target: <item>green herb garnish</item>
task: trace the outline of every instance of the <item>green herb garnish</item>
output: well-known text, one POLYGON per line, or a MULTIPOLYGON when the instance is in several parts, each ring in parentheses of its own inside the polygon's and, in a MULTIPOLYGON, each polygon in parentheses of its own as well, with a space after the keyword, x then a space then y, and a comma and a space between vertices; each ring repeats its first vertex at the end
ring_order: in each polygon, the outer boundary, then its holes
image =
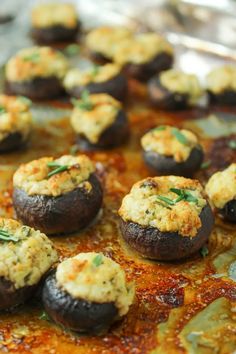
POLYGON ((203 246, 200 250, 200 254, 204 259, 209 253, 209 251, 207 247, 205 246, 203 246))
POLYGON ((61 165, 56 162, 52 161, 47 164, 48 167, 52 167, 53 169, 55 166, 55 169, 48 173, 47 177, 49 178, 50 177, 61 172, 68 170, 69 165, 61 165))
POLYGON ((23 103, 29 106, 32 104, 32 101, 28 98, 24 96, 19 96, 18 99, 19 100, 23 103))
POLYGON ((184 200, 189 202, 198 203, 198 199, 192 195, 189 191, 183 189, 171 188, 170 191, 178 195, 178 197, 177 198, 173 200, 167 197, 161 196, 162 195, 157 196, 157 199, 163 202, 168 205, 170 205, 172 206, 181 201, 184 200))
POLYGON ((51 321, 50 317, 49 316, 44 310, 38 318, 41 320, 50 321, 51 321))
POLYGON ((24 61, 28 61, 35 62, 35 63, 39 61, 40 59, 40 54, 38 52, 34 52, 36 53, 33 53, 29 55, 27 55, 24 57, 23 58, 24 61))
POLYGON ((184 145, 188 145, 188 140, 185 136, 185 135, 180 132, 179 129, 175 128, 172 128, 171 131, 172 135, 176 136, 175 137, 180 143, 184 145))
POLYGON ((94 263, 92 264, 96 267, 100 266, 102 264, 103 256, 103 255, 99 253, 100 254, 96 255, 92 262, 94 263))
POLYGON ((161 125, 161 126, 156 127, 151 130, 153 131, 161 131, 166 130, 166 126, 161 125))
POLYGON ((200 167, 202 169, 206 169, 211 165, 211 161, 209 160, 204 162, 203 162, 200 167))
POLYGON ((2 114, 6 112, 6 109, 2 106, 0 106, 0 114, 2 114))
POLYGON ((73 56, 79 53, 80 51, 80 46, 77 44, 71 44, 67 46, 64 50, 65 53, 69 56, 73 56))
POLYGON ((0 229, 0 239, 1 241, 5 241, 10 242, 8 241, 18 242, 19 240, 20 239, 9 233, 9 232, 2 229, 0 229))
POLYGON ((228 145, 231 149, 236 150, 236 140, 230 140, 228 143, 228 145))
POLYGON ((90 100, 89 96, 89 92, 88 90, 84 90, 81 95, 81 98, 82 99, 78 100, 74 98, 71 99, 71 103, 76 107, 83 110, 88 111, 92 110, 93 106, 92 102, 90 100))
POLYGON ((91 71, 92 76, 96 76, 99 72, 100 68, 99 65, 94 64, 91 71))

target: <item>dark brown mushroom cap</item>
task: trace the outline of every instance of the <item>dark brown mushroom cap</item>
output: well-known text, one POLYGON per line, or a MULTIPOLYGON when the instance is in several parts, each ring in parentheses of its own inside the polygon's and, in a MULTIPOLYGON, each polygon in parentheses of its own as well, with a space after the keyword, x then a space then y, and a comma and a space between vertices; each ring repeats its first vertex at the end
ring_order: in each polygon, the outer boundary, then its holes
POLYGON ((172 110, 177 110, 186 109, 188 106, 188 101, 189 95, 176 92, 173 92, 169 90, 162 85, 161 86, 160 80, 157 76, 148 81, 148 91, 150 99, 152 103, 152 104, 161 109, 172 110))
POLYGON ((103 194, 101 185, 96 176, 93 173, 88 180, 93 188, 88 192, 82 188, 77 188, 69 192, 56 197, 41 195, 37 195, 29 196, 24 190, 17 188, 14 189, 13 194, 13 203, 17 216, 23 223, 41 231, 47 234, 61 234, 75 232, 87 226, 96 216, 101 206, 103 194))
POLYGON ((32 295, 36 288, 36 285, 30 286, 25 286, 18 289, 16 289, 14 285, 11 281, 7 280, 3 277, 0 277, 0 311, 4 310, 8 310, 21 304, 22 304, 28 300, 32 295))
POLYGON ((32 99, 48 99, 57 97, 63 94, 64 90, 61 81, 55 75, 50 77, 39 77, 26 81, 19 81, 21 82, 5 80, 5 93, 10 94, 20 95, 28 97, 32 99))
POLYGON ((4 138, 4 139, 0 141, 0 153, 10 152, 22 147, 26 144, 27 141, 20 132, 13 132, 15 133, 11 133, 4 138))
POLYGON ((236 223, 236 200, 234 199, 225 204, 225 206, 221 209, 219 209, 219 212, 225 220, 231 222, 236 223))
POLYGON ((84 299, 74 299, 69 293, 58 287, 56 280, 55 271, 46 279, 43 290, 42 298, 45 309, 52 319, 56 322, 76 332, 98 333, 107 329, 114 321, 118 319, 118 310, 113 302, 103 303, 98 303, 87 301, 84 299))
POLYGON ((75 86, 67 90, 68 93, 73 96, 79 98, 81 97, 81 93, 85 90, 88 90, 90 94, 106 93, 107 94, 115 98, 120 101, 124 101, 127 95, 128 89, 128 83, 126 77, 122 74, 121 73, 106 81, 97 83, 93 82, 90 83, 86 85, 80 86, 75 86))
POLYGON ((128 139, 130 132, 129 124, 127 116, 123 110, 119 110, 117 114, 116 118, 112 125, 105 129, 101 135, 98 142, 96 144, 92 144, 84 135, 78 135, 76 141, 81 150, 90 150, 105 149, 110 148, 121 145, 128 139))
POLYGON ((125 221, 120 217, 120 226, 123 237, 130 247, 139 253, 144 257, 161 261, 174 261, 189 257, 200 249, 208 239, 212 230, 214 223, 214 217, 210 206, 207 204, 202 210, 200 214, 200 218, 202 225, 194 237, 181 236, 178 232, 162 232, 158 229, 153 227, 145 227, 131 221, 125 221))
POLYGON ((216 105, 235 106, 236 104, 236 91, 230 89, 226 89, 228 90, 225 90, 221 93, 216 94, 209 90, 207 90, 208 98, 210 104, 216 105))
POLYGON ((153 76, 164 70, 170 69, 173 63, 173 55, 163 52, 158 54, 152 59, 148 62, 141 64, 129 63, 124 66, 124 72, 128 74, 129 76, 141 81, 147 81, 153 76))
POLYGON ((159 154, 153 151, 143 151, 143 156, 144 160, 148 167, 152 169, 156 174, 161 175, 174 175, 187 177, 191 177, 200 167, 202 163, 204 158, 204 154, 202 149, 200 145, 193 148, 190 153, 189 157, 183 162, 178 162, 171 156, 167 156, 159 154))
POLYGON ((49 44, 55 42, 62 42, 71 40, 75 39, 77 35, 80 30, 81 26, 80 22, 78 22, 76 26, 72 28, 69 28, 62 25, 55 25, 47 27, 32 27, 30 34, 32 34, 31 35, 35 41, 41 44, 49 44))

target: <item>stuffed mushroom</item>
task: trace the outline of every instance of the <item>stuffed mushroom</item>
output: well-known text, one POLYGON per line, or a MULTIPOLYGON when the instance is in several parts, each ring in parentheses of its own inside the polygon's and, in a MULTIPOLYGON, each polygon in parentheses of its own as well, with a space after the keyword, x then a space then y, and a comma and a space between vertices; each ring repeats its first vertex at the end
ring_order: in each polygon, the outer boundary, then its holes
POLYGON ((99 181, 95 175, 95 169, 93 163, 87 156, 83 155, 75 157, 69 155, 65 155, 56 159, 50 157, 46 157, 21 165, 15 173, 13 177, 13 204, 18 218, 27 225, 32 226, 48 234, 62 234, 74 232, 87 226, 96 216, 102 204, 102 189, 99 181))
POLYGON ((219 68, 214 69, 208 74, 206 82, 206 87, 210 104, 236 106, 236 67, 228 65, 226 65, 219 68))
POLYGON ((185 258, 190 256, 199 250, 207 241, 213 227, 214 221, 213 213, 205 198, 201 184, 196 180, 187 179, 183 177, 171 176, 165 176, 161 177, 147 178, 134 184, 129 194, 124 197, 122 204, 119 210, 121 231, 124 239, 130 246, 144 257, 164 261, 173 261, 185 258))
POLYGON ((236 223, 236 163, 232 163, 232 164, 222 171, 217 172, 211 176, 206 186, 206 192, 213 206, 223 218, 227 221, 231 222, 236 223))
POLYGON ((81 253, 74 257, 65 260, 58 266, 56 271, 47 278, 44 286, 42 295, 44 306, 47 312, 54 321, 76 332, 95 333, 103 332, 109 328, 112 323, 126 315, 134 298, 134 287, 132 283, 128 283, 124 272, 118 264, 109 258, 99 253, 92 252, 88 253, 81 253))
POLYGON ((78 33, 80 26, 77 13, 75 8, 73 4, 65 3, 47 3, 45 4, 39 4, 33 8, 31 16, 31 23, 32 27, 31 32, 32 36, 37 42, 42 43, 46 43, 61 42, 75 39, 78 33))
POLYGON ((36 289, 40 281, 52 266, 58 259, 56 250, 54 249, 53 245, 46 235, 30 227, 23 225, 12 219, 0 218, 0 310, 8 310, 28 300, 36 289))
POLYGON ((178 71, 174 69, 172 69, 161 72, 159 76, 155 77, 149 81, 148 86, 149 95, 152 103, 159 108, 164 109, 174 110, 179 109, 185 109, 192 106, 196 104, 200 97, 203 95, 203 91, 201 87, 197 77, 192 74, 188 74, 178 71))
POLYGON ((129 126, 127 117, 124 111, 123 111, 121 103, 116 100, 112 97, 106 94, 96 94, 88 95, 87 91, 83 92, 81 100, 73 100, 74 108, 71 118, 71 123, 74 130, 77 134, 77 143, 82 150, 103 149, 114 147, 120 145, 126 141, 129 135, 129 126))
POLYGON ((120 45, 123 41, 129 38, 132 38, 133 34, 130 30, 124 27, 116 27, 102 26, 97 28, 96 28, 89 32, 85 39, 85 43, 91 55, 94 60, 100 63, 104 63, 112 61, 116 47, 120 45))
POLYGON ((25 145, 28 140, 32 127, 32 116, 29 108, 30 106, 30 102, 27 98, 23 97, 16 97, 4 95, 0 95, 0 153, 3 153, 19 149, 20 148, 25 145))
POLYGON ((204 156, 203 150, 196 135, 190 131, 183 129, 181 130, 175 127, 167 126, 159 126, 147 132, 142 138, 141 142, 144 160, 147 165, 151 170, 159 175, 166 175, 170 174, 189 177, 193 175, 201 166, 204 156))
POLYGON ((64 80, 64 85, 67 92, 71 95, 75 97, 80 98, 83 91, 86 90, 92 94, 101 93, 105 93, 110 95, 117 99, 117 100, 122 101, 126 98, 128 87, 127 79, 121 72, 120 67, 115 64, 108 64, 101 66, 95 65, 87 70, 82 71, 82 70, 76 68, 69 71, 66 76, 64 80))
POLYGON ((62 81, 68 69, 68 63, 63 54, 49 47, 32 47, 30 48, 22 49, 11 58, 6 65, 5 80, 5 89, 7 93, 21 95, 34 99, 48 99, 56 97, 60 95, 64 92, 62 81))
POLYGON ((173 62, 173 50, 170 44, 162 37, 155 33, 142 33, 127 39, 123 41, 115 47, 113 59, 115 63, 119 64, 128 75, 137 79, 141 81, 145 81, 149 79, 156 74, 171 67, 173 62))

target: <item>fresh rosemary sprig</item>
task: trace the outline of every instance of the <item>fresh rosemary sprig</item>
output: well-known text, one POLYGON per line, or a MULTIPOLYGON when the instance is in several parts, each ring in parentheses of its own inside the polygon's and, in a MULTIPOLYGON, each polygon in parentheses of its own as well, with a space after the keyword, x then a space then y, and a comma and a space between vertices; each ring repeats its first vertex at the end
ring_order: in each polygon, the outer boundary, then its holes
POLYGON ((188 140, 185 135, 180 132, 179 129, 178 129, 174 127, 174 128, 171 129, 172 135, 174 135, 177 140, 182 144, 184 145, 188 145, 188 140))
POLYGON ((64 171, 68 170, 69 165, 61 165, 54 161, 50 162, 46 165, 49 167, 55 168, 55 169, 49 172, 47 176, 48 178, 54 175, 64 171))
POLYGON ((103 256, 100 252, 98 255, 96 255, 92 262, 94 263, 92 264, 96 267, 100 266, 102 264, 103 256))
POLYGON ((159 195, 158 194, 157 199, 163 202, 168 205, 173 206, 177 203, 183 200, 190 202, 196 203, 196 204, 198 203, 198 199, 192 195, 189 191, 183 189, 171 188, 170 191, 178 195, 178 197, 177 198, 173 200, 167 197, 166 197, 159 195))
POLYGON ((92 102, 90 100, 89 96, 89 92, 88 90, 84 90, 81 94, 81 98, 82 99, 78 100, 74 98, 71 99, 71 103, 76 107, 82 110, 88 111, 92 110, 93 106, 92 102))
POLYGON ((27 55, 24 57, 23 58, 24 61, 28 61, 35 62, 35 63, 39 61, 40 59, 40 54, 38 52, 34 52, 36 53, 33 53, 29 55, 27 55))
POLYGON ((2 106, 0 106, 0 114, 2 114, 6 112, 6 109, 2 106))
POLYGON ((2 229, 0 229, 0 239, 1 241, 5 241, 10 242, 8 241, 18 242, 19 240, 20 239, 9 233, 9 232, 2 229))

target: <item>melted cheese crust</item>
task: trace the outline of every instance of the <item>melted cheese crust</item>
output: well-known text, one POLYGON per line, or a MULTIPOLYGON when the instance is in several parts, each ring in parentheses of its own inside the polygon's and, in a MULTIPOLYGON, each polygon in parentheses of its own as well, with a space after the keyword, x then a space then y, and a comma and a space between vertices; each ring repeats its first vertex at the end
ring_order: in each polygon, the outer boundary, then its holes
POLYGON ((101 255, 102 259, 101 264, 98 265, 94 264, 94 259, 100 254, 93 252, 81 253, 74 257, 66 260, 59 264, 56 273, 56 278, 58 286, 68 293, 74 298, 85 299, 83 300, 100 303, 113 302, 118 310, 121 317, 129 311, 129 306, 133 303, 135 290, 133 284, 127 283, 125 274, 120 265, 109 258, 101 255))
POLYGON ((1 113, 0 111, 0 142, 10 134, 17 132, 21 133, 23 140, 26 140, 31 130, 32 126, 32 117, 27 99, 19 97, 10 96, 4 95, 0 95, 0 107, 5 110, 1 113))
POLYGON ((222 209, 226 203, 232 200, 236 199, 236 163, 232 163, 229 167, 222 171, 217 172, 211 176, 205 188, 206 192, 210 199, 213 205, 217 208, 222 209))
POLYGON ((84 188, 88 194, 92 188, 91 184, 87 181, 91 175, 95 170, 93 163, 86 155, 75 156, 65 155, 55 160, 51 157, 44 157, 21 165, 15 173, 13 177, 13 187, 24 190, 29 195, 46 195, 55 197, 66 193, 78 188, 84 188), (48 178, 48 173, 55 169, 57 167, 48 167, 48 163, 54 162, 61 166, 67 165, 68 169, 52 176, 48 178))
POLYGON ((25 81, 33 79, 39 77, 47 78, 53 76, 62 79, 65 75, 68 69, 68 62, 64 55, 58 51, 50 47, 36 47, 26 48, 21 50, 15 54, 15 56, 11 57, 6 66, 6 76, 7 80, 12 81, 25 81))
POLYGON ((3 277, 13 283, 16 289, 37 284, 41 278, 51 267, 58 259, 57 253, 53 246, 52 242, 48 239, 46 235, 37 230, 23 225, 12 219, 0 218, 0 229, 6 231, 11 235, 20 240, 16 242, 11 241, 7 242, 0 240, 0 277, 3 277))
POLYGON ((82 134, 92 143, 97 143, 101 135, 107 128, 113 124, 117 116, 118 112, 121 108, 121 103, 109 95, 105 94, 93 94, 88 97, 93 106, 92 110, 87 111, 76 106, 73 110, 71 118, 71 123, 73 128, 78 134, 82 134))
POLYGON ((150 61, 159 54, 166 53, 172 55, 173 53, 173 49, 169 43, 161 36, 155 33, 142 33, 144 34, 139 34, 128 39, 124 41, 120 42, 120 44, 116 46, 114 56, 113 58, 115 62, 122 66, 129 63, 142 64, 146 63, 150 61))
POLYGON ((115 27, 103 26, 90 31, 86 37, 85 42, 89 50, 103 55, 108 58, 112 59, 117 46, 121 43, 128 38, 132 38, 133 34, 129 29, 122 27, 115 27))
POLYGON ((207 90, 208 90, 216 94, 220 94, 226 90, 232 90, 236 91, 236 67, 230 65, 226 65, 221 67, 220 67, 213 70, 207 75, 207 79, 206 86, 207 90))
POLYGON ((170 91, 176 93, 184 94, 188 95, 188 100, 189 104, 193 104, 196 103, 199 98, 203 93, 203 91, 201 87, 198 79, 195 75, 191 74, 187 74, 183 72, 175 70, 176 69, 172 69, 161 72, 160 77, 159 75, 161 85, 170 91))
POLYGON ((118 212, 123 220, 137 223, 142 226, 147 227, 153 227, 157 228, 162 232, 178 232, 181 236, 188 237, 195 237, 202 224, 199 215, 206 204, 203 193, 203 189, 199 181, 175 176, 164 176, 160 177, 147 178, 134 184, 129 194, 124 197, 121 207, 118 212), (166 207, 165 203, 158 200, 157 196, 161 195, 170 199, 175 200, 177 195, 169 189, 171 188, 185 189, 198 199, 197 203, 187 201, 183 200, 173 205, 166 207))
POLYGON ((169 126, 165 126, 165 130, 158 130, 158 127, 153 129, 145 134, 141 139, 141 144, 144 151, 153 151, 161 155, 169 156, 173 157, 175 161, 179 163, 187 160, 193 148, 198 147, 199 145, 197 136, 190 131, 185 129, 179 130, 187 139, 187 144, 182 144, 176 137, 172 132, 173 127, 169 126))
POLYGON ((107 65, 93 67, 87 70, 81 70, 77 68, 76 68, 69 70, 64 80, 64 86, 68 89, 72 87, 80 86, 84 86, 89 84, 92 83, 102 83, 107 81, 115 77, 119 74, 121 70, 119 66, 115 64, 105 64, 107 65))
POLYGON ((32 11, 31 20, 33 27, 44 28, 50 27, 58 25, 61 25, 68 28, 76 28, 78 21, 78 17, 75 8, 73 4, 65 3, 47 3, 45 4, 40 4, 35 7, 32 11))

